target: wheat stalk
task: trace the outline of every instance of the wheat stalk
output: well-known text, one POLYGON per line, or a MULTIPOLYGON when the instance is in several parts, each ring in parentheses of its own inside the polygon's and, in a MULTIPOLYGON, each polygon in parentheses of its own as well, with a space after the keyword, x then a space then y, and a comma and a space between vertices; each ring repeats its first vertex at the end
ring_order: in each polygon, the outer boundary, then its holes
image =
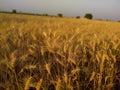
POLYGON ((30 84, 32 79, 31 75, 26 81, 25 84, 24 90, 28 90, 30 84))
POLYGON ((38 90, 40 90, 43 80, 44 79, 40 79, 37 83, 36 88, 38 90))

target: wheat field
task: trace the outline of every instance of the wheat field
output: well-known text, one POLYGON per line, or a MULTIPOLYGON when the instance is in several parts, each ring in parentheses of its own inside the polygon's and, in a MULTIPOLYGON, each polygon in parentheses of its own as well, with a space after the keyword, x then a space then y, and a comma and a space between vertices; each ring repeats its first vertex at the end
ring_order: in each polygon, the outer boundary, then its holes
POLYGON ((17 14, 7 14, 1 13, 0 16, 0 90, 119 90, 120 84, 120 23, 111 21, 90 20, 82 18, 79 19, 63 17, 64 18, 45 16, 37 16, 17 14))

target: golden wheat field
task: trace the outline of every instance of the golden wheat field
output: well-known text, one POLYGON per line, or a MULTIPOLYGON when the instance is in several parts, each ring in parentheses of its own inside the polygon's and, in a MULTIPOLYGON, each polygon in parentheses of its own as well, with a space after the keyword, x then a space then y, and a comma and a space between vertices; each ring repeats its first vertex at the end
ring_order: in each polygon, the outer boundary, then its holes
POLYGON ((91 20, 80 18, 81 19, 70 18, 62 17, 64 18, 45 16, 37 16, 17 14, 7 14, 1 13, 0 16, 0 90, 119 90, 120 84, 120 22, 107 21, 91 20))

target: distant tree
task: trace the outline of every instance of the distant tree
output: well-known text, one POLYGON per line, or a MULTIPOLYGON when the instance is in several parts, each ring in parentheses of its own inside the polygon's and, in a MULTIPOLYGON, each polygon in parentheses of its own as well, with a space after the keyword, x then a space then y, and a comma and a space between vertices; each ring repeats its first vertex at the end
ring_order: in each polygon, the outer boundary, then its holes
POLYGON ((47 14, 45 14, 45 16, 50 16, 47 14))
POLYGON ((86 13, 84 17, 88 19, 92 19, 93 18, 92 14, 88 13, 86 13))
POLYGON ((81 17, 80 16, 76 16, 77 19, 81 17))
POLYGON ((58 12, 58 17, 63 17, 63 14, 59 13, 58 12))
POLYGON ((41 14, 44 16, 50 16, 47 14, 41 14))
POLYGON ((18 13, 17 12, 15 9, 11 11, 14 13, 18 13))

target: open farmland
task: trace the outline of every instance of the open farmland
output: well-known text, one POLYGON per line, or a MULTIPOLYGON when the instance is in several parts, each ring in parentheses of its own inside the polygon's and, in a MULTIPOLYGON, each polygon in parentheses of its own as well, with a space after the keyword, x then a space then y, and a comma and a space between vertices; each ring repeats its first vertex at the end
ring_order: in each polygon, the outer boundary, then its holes
POLYGON ((0 16, 0 88, 5 88, 5 90, 27 90, 31 87, 36 87, 37 90, 95 90, 118 90, 120 86, 120 29, 120 22, 105 21, 91 20, 81 18, 81 19, 68 18, 64 18, 44 16, 38 16, 14 14, 5 14, 1 13, 0 16), (55 89, 49 89, 53 87, 55 89))

